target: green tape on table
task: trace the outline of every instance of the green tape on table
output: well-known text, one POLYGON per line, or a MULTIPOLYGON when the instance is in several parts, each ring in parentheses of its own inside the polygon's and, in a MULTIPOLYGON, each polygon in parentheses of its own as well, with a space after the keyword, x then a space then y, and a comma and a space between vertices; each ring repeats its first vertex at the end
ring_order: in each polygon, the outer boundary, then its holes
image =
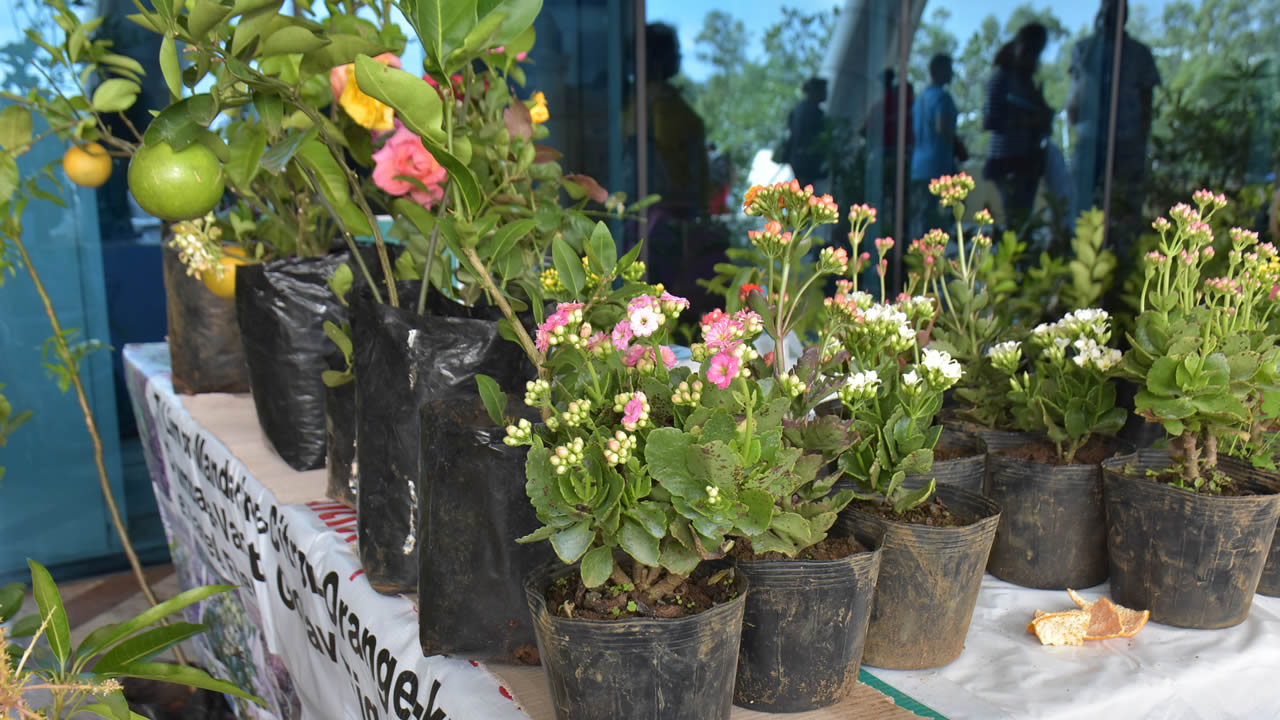
POLYGON ((948 720, 945 716, 930 708, 886 683, 868 672, 864 669, 860 669, 859 681, 890 697, 899 706, 912 712, 921 717, 933 718, 937 720, 948 720))

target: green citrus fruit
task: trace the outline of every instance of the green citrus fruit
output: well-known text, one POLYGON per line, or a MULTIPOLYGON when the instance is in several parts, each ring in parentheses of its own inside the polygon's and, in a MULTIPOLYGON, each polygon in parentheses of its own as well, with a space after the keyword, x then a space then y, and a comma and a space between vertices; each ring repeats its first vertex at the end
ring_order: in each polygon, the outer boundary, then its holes
POLYGON ((86 187, 99 187, 105 183, 112 173, 112 161, 106 149, 97 142, 90 142, 83 145, 73 145, 68 148, 62 160, 62 165, 69 179, 75 184, 86 187))
POLYGON ((202 144, 194 143, 175 153, 168 143, 154 145, 142 145, 135 153, 129 165, 128 176, 129 188, 135 199, 146 212, 161 219, 173 221, 187 220, 204 216, 217 205, 225 190, 225 175, 214 153, 202 144))

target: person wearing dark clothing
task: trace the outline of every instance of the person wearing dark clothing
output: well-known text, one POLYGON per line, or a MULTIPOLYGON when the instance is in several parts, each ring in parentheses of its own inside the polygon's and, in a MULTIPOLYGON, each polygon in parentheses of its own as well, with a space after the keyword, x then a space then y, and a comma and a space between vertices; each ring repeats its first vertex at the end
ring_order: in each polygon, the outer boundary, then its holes
MULTIPOLYGON (((1092 206, 1103 207, 1103 198, 1117 21, 1127 20, 1127 3, 1122 0, 1103 0, 1095 21, 1095 32, 1081 40, 1072 48, 1070 66, 1070 87, 1067 114, 1076 131, 1073 171, 1076 188, 1073 217, 1092 206)), ((1147 141, 1151 133, 1154 89, 1162 81, 1150 48, 1122 31, 1121 57, 1117 94, 1111 213, 1113 232, 1111 243, 1116 250, 1127 254, 1128 245, 1143 225, 1143 204, 1147 141)))
POLYGON ((791 111, 788 117, 788 136, 783 161, 790 165, 801 186, 813 184, 823 177, 826 155, 821 142, 821 136, 825 128, 825 113, 821 106, 827 97, 827 81, 823 78, 813 77, 804 84, 804 97, 791 111))
POLYGON ((995 58, 993 71, 986 86, 983 114, 983 128, 991 132, 988 156, 983 169, 984 177, 993 181, 998 187, 1004 209, 1005 226, 1020 229, 1029 218, 1045 168, 1046 157, 1045 144, 1049 135, 1054 114, 1034 79, 1040 56, 1047 43, 1047 30, 1041 23, 1028 23, 1018 30, 1014 38, 1000 49, 995 58))
POLYGON ((956 134, 957 109, 953 98, 946 88, 953 76, 952 61, 949 55, 939 54, 930 59, 929 68, 931 83, 916 100, 912 112, 915 143, 910 162, 910 193, 911 223, 908 234, 912 238, 919 238, 929 229, 942 226, 943 220, 938 202, 928 191, 929 182, 933 179, 956 172, 956 134))

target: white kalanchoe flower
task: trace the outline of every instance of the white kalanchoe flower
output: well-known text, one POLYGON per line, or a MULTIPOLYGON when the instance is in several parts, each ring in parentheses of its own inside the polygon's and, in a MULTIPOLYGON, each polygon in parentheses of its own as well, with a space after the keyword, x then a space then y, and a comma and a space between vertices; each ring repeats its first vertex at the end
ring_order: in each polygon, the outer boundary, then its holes
POLYGON ((987 350, 986 355, 996 368, 1011 374, 1015 372, 1021 360, 1021 344, 1017 341, 1006 341, 993 346, 987 350))
POLYGON ((903 385, 909 388, 913 388, 918 384, 920 379, 918 373, 914 370, 902 374, 902 379, 903 385))
POLYGON ((649 307, 641 307, 632 311, 628 317, 633 334, 639 337, 647 337, 653 334, 665 321, 665 316, 649 307))
POLYGON ((923 352, 921 364, 933 385, 942 385, 949 386, 959 381, 963 373, 960 364, 944 351, 927 348, 923 352))

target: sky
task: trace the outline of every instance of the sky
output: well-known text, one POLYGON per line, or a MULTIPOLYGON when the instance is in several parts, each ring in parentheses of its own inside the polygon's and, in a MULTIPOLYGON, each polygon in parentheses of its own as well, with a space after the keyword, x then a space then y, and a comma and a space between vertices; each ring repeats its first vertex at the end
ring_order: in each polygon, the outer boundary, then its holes
MULTIPOLYGON (((682 44, 683 66, 684 73, 695 81, 704 80, 710 71, 710 66, 697 60, 693 47, 693 42, 701 28, 704 17, 710 10, 721 9, 743 21, 752 39, 754 52, 761 52, 760 39, 764 30, 781 17, 779 6, 786 6, 811 12, 832 7, 844 7, 855 4, 855 0, 848 2, 833 0, 685 0, 646 0, 647 20, 668 22, 676 27, 682 44)), ((1024 2, 1036 8, 1051 8, 1069 29, 1091 26, 1098 6, 1097 0, 932 0, 925 7, 924 14, 927 19, 936 7, 944 7, 952 14, 947 27, 962 45, 976 31, 983 19, 991 13, 1003 19, 1024 2)), ((1156 17, 1170 0, 1129 0, 1134 6, 1143 5, 1156 17)), ((1051 57, 1055 49, 1050 47, 1047 55, 1051 57)), ((895 0, 870 0, 874 2, 891 2, 895 0)))

